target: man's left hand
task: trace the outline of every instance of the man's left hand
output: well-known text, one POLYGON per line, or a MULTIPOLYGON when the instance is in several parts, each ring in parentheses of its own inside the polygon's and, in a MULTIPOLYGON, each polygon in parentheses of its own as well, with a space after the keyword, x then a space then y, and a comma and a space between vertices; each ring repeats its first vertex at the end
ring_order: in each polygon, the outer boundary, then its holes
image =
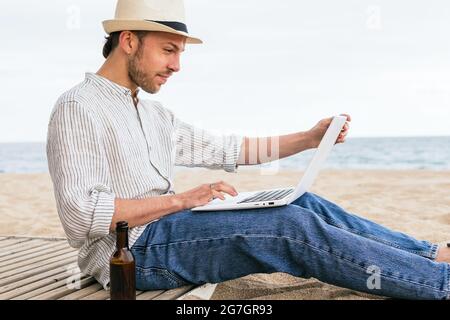
MULTIPOLYGON (((310 141, 310 148, 317 148, 321 141, 331 122, 333 118, 331 117, 327 118, 321 120, 311 129, 307 131, 308 137, 310 141)), ((350 115, 346 114, 341 114, 342 116, 346 116, 347 120, 342 129, 335 143, 344 143, 349 130, 349 123, 351 119, 350 115)))

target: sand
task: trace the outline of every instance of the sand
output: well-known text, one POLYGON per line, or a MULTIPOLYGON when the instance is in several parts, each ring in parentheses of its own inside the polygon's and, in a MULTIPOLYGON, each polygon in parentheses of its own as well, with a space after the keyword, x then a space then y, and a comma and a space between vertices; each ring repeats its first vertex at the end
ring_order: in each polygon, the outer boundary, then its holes
MULTIPOLYGON (((396 230, 410 234, 420 239, 438 242, 450 240, 450 171, 401 170, 323 170, 311 191, 336 203, 351 212, 396 230)), ((64 232, 60 224, 56 210, 51 180, 48 174, 0 174, 0 235, 16 235, 64 237, 64 232)), ((282 273, 256 274, 218 284, 211 299, 373 299, 378 297, 329 285, 313 279, 301 279, 282 273)), ((203 183, 209 183, 223 180, 244 191, 295 185, 302 173, 298 171, 281 171, 276 174, 262 175, 260 169, 240 168, 238 174, 232 174, 221 171, 200 169, 178 171, 175 179, 176 193, 182 192, 203 183)))

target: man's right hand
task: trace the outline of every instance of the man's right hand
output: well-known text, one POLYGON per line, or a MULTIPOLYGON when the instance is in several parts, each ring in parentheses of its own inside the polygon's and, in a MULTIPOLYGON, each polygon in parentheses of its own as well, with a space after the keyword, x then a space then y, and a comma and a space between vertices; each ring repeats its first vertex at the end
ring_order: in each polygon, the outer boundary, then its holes
POLYGON ((223 192, 232 195, 230 196, 235 196, 238 194, 235 188, 227 183, 223 181, 219 181, 214 183, 208 184, 203 184, 195 188, 179 194, 177 195, 183 203, 183 209, 190 209, 197 206, 201 206, 206 204, 216 198, 225 199, 223 192))

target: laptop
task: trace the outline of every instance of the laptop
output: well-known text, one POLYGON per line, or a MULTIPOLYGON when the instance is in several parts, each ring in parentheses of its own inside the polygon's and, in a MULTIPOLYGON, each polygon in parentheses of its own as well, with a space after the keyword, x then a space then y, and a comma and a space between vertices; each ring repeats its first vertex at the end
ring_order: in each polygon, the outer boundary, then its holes
POLYGON ((309 190, 333 147, 347 119, 345 116, 335 116, 315 152, 305 172, 296 187, 280 188, 245 192, 241 192, 236 196, 232 196, 228 194, 224 194, 225 200, 217 198, 202 206, 198 206, 191 209, 193 211, 206 211, 229 210, 235 210, 261 208, 274 207, 286 205, 290 204, 309 190))

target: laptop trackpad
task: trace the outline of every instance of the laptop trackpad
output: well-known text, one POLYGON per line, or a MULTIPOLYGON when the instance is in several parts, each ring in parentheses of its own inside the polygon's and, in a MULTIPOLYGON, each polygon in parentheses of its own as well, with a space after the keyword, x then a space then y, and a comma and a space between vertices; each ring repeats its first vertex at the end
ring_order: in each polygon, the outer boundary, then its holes
POLYGON ((255 193, 256 192, 241 192, 236 196, 232 196, 228 194, 224 193, 225 200, 221 200, 220 198, 215 199, 207 203, 206 205, 211 205, 224 204, 235 203, 244 199, 255 193))

